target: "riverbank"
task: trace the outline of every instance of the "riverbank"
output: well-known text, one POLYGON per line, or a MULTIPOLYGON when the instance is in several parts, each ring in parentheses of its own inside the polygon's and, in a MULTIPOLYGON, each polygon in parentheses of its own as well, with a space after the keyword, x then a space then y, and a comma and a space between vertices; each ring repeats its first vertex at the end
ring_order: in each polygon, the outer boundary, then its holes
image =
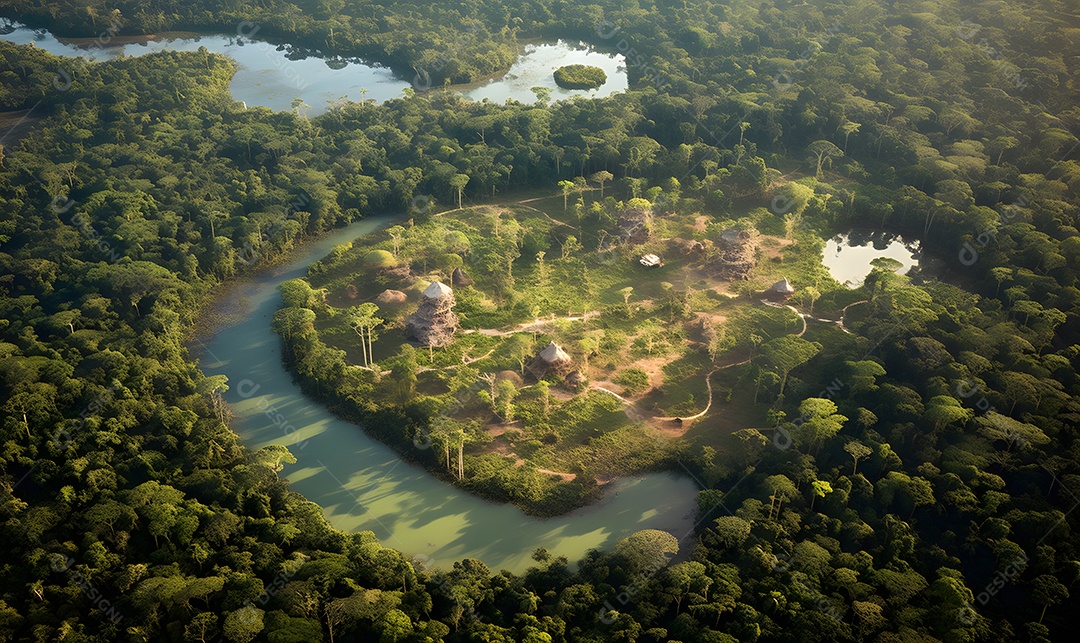
POLYGON ((616 480, 607 485, 597 502, 554 518, 532 518, 511 504, 491 502, 445 483, 366 434, 355 424, 337 417, 302 392, 282 362, 281 341, 269 326, 280 301, 277 283, 306 274, 307 265, 326 255, 332 248, 395 221, 393 216, 367 218, 298 245, 285 257, 251 272, 229 287, 219 288, 206 305, 223 307, 225 323, 192 339, 192 351, 206 375, 226 375, 230 388, 223 395, 234 416, 230 426, 252 450, 276 443, 288 447, 298 461, 282 470, 293 490, 319 505, 332 526, 347 532, 371 531, 384 543, 410 556, 423 556, 432 566, 448 569, 453 562, 468 557, 480 559, 492 568, 520 573, 536 563, 529 556, 539 546, 572 562, 581 559, 591 549, 608 549, 619 539, 644 528, 663 529, 681 538, 692 533, 698 487, 686 477, 657 473, 616 480))

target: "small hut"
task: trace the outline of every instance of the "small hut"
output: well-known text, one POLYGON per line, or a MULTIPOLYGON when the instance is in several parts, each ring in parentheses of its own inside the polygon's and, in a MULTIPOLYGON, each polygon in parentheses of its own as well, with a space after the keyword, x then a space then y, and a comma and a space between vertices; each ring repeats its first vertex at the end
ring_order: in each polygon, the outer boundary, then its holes
POLYGON ((576 366, 572 358, 562 348, 552 341, 527 365, 527 371, 537 380, 553 373, 559 376, 564 376, 576 370, 576 366))
POLYGON ((704 253, 706 249, 702 242, 692 239, 672 239, 670 242, 672 250, 686 256, 698 255, 704 253))
POLYGON ((412 275, 410 268, 407 264, 403 264, 396 266, 380 271, 383 276, 393 279, 404 281, 410 279, 412 275))
POLYGON ((474 280, 467 276, 462 269, 459 267, 453 270, 451 277, 451 284, 455 287, 462 287, 474 285, 474 280))
POLYGON ((586 384, 586 377, 579 371, 575 371, 566 376, 564 380, 565 386, 573 390, 581 390, 586 384))
POLYGON ((416 340, 423 346, 432 347, 441 347, 450 343, 458 326, 459 319, 452 309, 456 302, 451 288, 437 281, 428 285, 422 293, 420 305, 416 312, 407 318, 405 328, 407 336, 416 340))
POLYGON ((713 265, 714 271, 719 278, 748 280, 750 273, 756 265, 756 240, 754 231, 740 227, 732 227, 722 233, 716 244, 719 253, 713 265))
POLYGON ((640 202, 648 203, 641 199, 631 199, 631 204, 619 214, 616 225, 620 228, 621 236, 628 242, 637 244, 646 242, 650 235, 649 224, 650 210, 640 202))
POLYGON ((407 293, 398 290, 386 289, 374 298, 375 302, 381 305, 400 305, 406 303, 408 299, 407 293))
POLYGON ((763 293, 766 298, 775 301, 785 301, 791 298, 795 294, 795 289, 785 277, 774 284, 763 293))
POLYGON ((639 262, 641 265, 649 268, 662 266, 663 262, 659 256, 655 254, 646 254, 640 257, 639 262))

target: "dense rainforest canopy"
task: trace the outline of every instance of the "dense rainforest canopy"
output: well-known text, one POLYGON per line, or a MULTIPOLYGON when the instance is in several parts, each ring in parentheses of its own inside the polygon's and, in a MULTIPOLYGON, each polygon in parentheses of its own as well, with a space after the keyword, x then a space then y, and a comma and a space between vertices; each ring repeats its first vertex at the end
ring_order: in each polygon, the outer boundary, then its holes
MULTIPOLYGON (((1069 635, 1080 564, 1076 524, 1080 499, 1079 378, 1080 191, 1077 9, 1067 2, 761 1, 609 2, 261 2, 0 0, 0 15, 74 36, 260 28, 259 35, 322 51, 367 56, 400 71, 460 83, 506 69, 528 38, 575 38, 625 54, 632 89, 610 98, 539 104, 469 102, 449 91, 418 92, 381 105, 341 101, 319 118, 241 106, 228 95, 233 62, 204 50, 87 64, 0 42, 0 108, 30 127, 0 133, 0 516, 0 640, 23 641, 897 641, 1053 641, 1069 635), (687 453, 681 464, 702 485, 694 539, 643 531, 574 565, 541 550, 525 575, 498 572, 471 558, 435 571, 378 542, 371 532, 341 533, 278 475, 293 457, 282 447, 247 450, 228 426, 224 379, 203 376, 185 346, 213 289, 348 220, 430 202, 483 201, 603 173, 624 199, 666 196, 672 210, 824 234, 853 226, 899 232, 920 240, 934 270, 900 280, 885 266, 871 273, 850 342, 787 370, 770 424, 741 431, 737 450, 687 453)), ((769 353, 783 367, 790 345, 769 353)))

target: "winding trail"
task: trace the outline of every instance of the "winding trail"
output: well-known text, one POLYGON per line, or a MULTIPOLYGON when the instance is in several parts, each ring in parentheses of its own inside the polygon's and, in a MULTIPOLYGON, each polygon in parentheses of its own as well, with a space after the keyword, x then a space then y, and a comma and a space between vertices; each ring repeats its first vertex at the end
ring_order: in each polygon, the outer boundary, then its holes
MULTIPOLYGON (((597 385, 590 385, 591 389, 601 391, 611 395, 624 404, 635 419, 646 419, 657 422, 687 422, 702 418, 710 411, 713 400, 713 390, 711 382, 711 376, 720 370, 750 363, 750 358, 741 361, 719 366, 710 371, 705 377, 708 393, 708 399, 705 408, 698 413, 691 416, 667 417, 652 416, 638 408, 634 402, 604 387, 597 385)), ((850 304, 841 310, 841 320, 833 320, 814 317, 810 314, 802 313, 792 305, 762 299, 762 303, 775 308, 786 308, 798 315, 803 324, 802 329, 794 335, 801 338, 808 328, 807 319, 825 323, 838 325, 841 330, 849 334, 853 334, 843 325, 843 316, 849 307, 869 301, 864 300, 850 304)))
POLYGON ((705 379, 708 393, 707 406, 700 412, 692 416, 684 417, 655 417, 654 420, 659 421, 676 421, 680 422, 696 420, 706 415, 710 410, 713 400, 713 389, 711 383, 711 376, 721 368, 714 368, 714 369, 707 374, 705 379))
POLYGON ((533 321, 520 324, 509 330, 504 331, 493 329, 474 329, 462 330, 460 334, 468 334, 477 333, 488 336, 507 336, 518 333, 525 332, 532 332, 540 329, 550 323, 557 321, 582 321, 599 316, 601 311, 591 311, 579 316, 566 316, 557 318, 553 317, 548 319, 537 319, 533 321))
POLYGON ((852 334, 850 330, 845 326, 844 322, 848 309, 853 306, 866 303, 870 303, 870 300, 860 300, 847 305, 841 311, 841 315, 839 320, 835 322, 845 333, 852 334))
POLYGON ((716 367, 705 376, 708 393, 708 399, 705 408, 698 413, 691 416, 668 417, 652 416, 638 408, 634 402, 604 387, 596 385, 589 386, 594 390, 598 390, 612 395, 626 406, 628 412, 632 412, 636 419, 646 419, 659 422, 670 422, 674 421, 683 422, 692 421, 705 416, 709 411, 713 402, 713 390, 711 382, 711 376, 721 370, 749 363, 750 359, 740 361, 716 367))
POLYGON ((803 330, 796 335, 800 337, 805 333, 807 326, 806 321, 807 319, 823 323, 837 325, 842 331, 848 334, 854 334, 845 326, 844 321, 848 308, 865 303, 869 303, 870 300, 860 300, 847 305, 841 311, 841 315, 839 320, 820 318, 815 317, 809 314, 799 312, 796 308, 790 305, 762 300, 762 303, 777 308, 786 308, 791 310, 797 314, 803 321, 803 330))
MULTIPOLYGON (((423 367, 417 369, 416 373, 443 370, 447 370, 457 368, 462 365, 466 365, 473 363, 491 356, 496 350, 493 348, 483 355, 472 358, 468 358, 463 355, 462 358, 462 364, 455 364, 447 366, 435 368, 431 367, 423 367)), ((391 371, 387 371, 382 374, 387 374, 391 371)))
POLYGON ((795 313, 800 319, 803 325, 801 331, 794 335, 801 338, 806 331, 808 326, 806 319, 811 316, 799 312, 794 306, 787 304, 782 304, 763 299, 762 298, 762 303, 768 306, 781 309, 785 308, 795 313))

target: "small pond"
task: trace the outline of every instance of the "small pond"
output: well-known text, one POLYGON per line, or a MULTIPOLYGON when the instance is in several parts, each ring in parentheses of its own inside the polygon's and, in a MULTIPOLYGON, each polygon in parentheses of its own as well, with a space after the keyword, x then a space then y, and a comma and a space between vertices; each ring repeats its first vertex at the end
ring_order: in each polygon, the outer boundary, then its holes
POLYGON ((851 288, 858 288, 872 269, 871 261, 880 257, 887 257, 901 262, 901 268, 897 270, 897 274, 906 274, 910 269, 918 264, 919 242, 906 242, 898 236, 878 232, 872 233, 852 231, 827 240, 824 250, 823 263, 836 280, 851 288))
POLYGON ((485 99, 499 103, 511 99, 524 103, 531 103, 538 100, 531 87, 542 87, 550 90, 550 100, 559 100, 576 96, 584 96, 592 98, 603 97, 627 90, 628 84, 624 56, 599 52, 582 43, 570 43, 560 40, 555 43, 526 46, 525 51, 505 75, 464 93, 470 99, 480 101, 485 99), (607 73, 607 83, 591 90, 571 90, 558 87, 553 76, 555 69, 572 64, 580 64, 599 67, 607 73))

